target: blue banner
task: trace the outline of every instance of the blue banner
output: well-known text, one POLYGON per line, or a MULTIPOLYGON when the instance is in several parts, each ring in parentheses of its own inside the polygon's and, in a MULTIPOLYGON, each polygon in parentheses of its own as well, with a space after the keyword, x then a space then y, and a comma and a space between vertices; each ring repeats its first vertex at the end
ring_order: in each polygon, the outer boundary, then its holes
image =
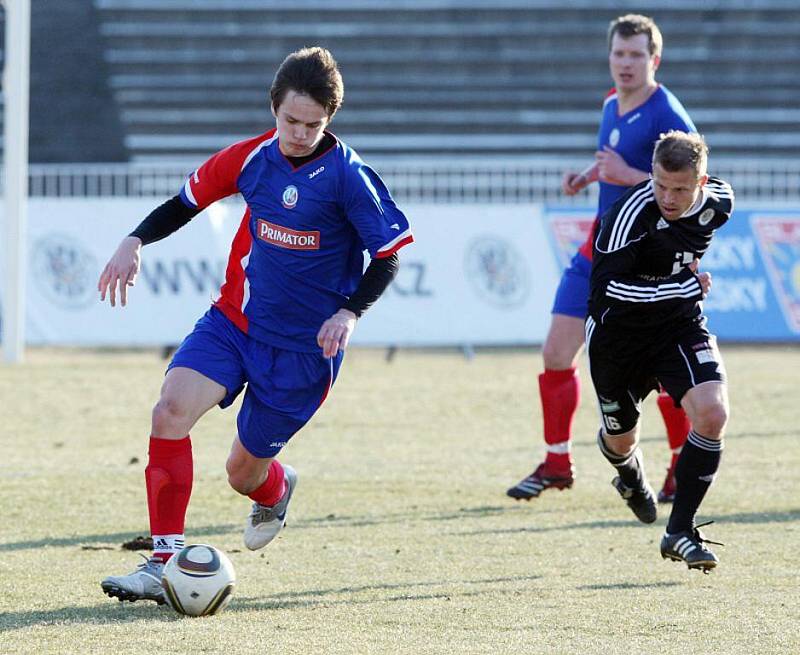
MULTIPOLYGON (((715 234, 710 248, 701 261, 701 269, 712 273, 712 289, 704 304, 710 330, 722 340, 735 341, 800 341, 800 209, 766 209, 737 207, 730 221, 715 234)), ((582 210, 547 207, 545 212, 550 240, 558 261, 565 264, 587 236, 594 214, 591 210, 582 210)))

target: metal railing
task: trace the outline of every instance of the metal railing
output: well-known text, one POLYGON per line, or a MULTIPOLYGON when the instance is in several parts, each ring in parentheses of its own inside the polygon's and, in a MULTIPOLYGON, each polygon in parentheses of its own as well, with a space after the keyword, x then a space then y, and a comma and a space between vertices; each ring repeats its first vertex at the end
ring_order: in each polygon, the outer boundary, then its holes
MULTIPOLYGON (((560 182, 564 169, 580 170, 589 162, 586 158, 532 158, 454 160, 443 158, 375 158, 369 162, 381 175, 399 202, 454 203, 517 203, 544 202, 585 205, 592 202, 596 193, 596 186, 570 199, 560 192, 560 182)), ((177 194, 194 165, 178 162, 174 163, 96 164, 36 164, 29 167, 29 189, 31 197, 144 197, 165 198, 177 194)), ((776 159, 720 159, 712 162, 711 173, 730 182, 739 200, 795 203, 800 202, 800 160, 776 159)))

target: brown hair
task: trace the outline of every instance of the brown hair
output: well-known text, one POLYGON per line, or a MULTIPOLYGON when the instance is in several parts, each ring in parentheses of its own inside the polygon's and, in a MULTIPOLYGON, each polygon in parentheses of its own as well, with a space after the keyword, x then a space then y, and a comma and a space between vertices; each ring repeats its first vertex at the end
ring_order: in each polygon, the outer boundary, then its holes
POLYGON ((342 78, 337 63, 329 51, 321 47, 307 47, 292 53, 285 58, 276 73, 270 89, 270 97, 272 106, 276 112, 289 90, 293 90, 297 93, 309 96, 324 108, 330 119, 342 104, 344 90, 342 78))
POLYGON ((627 39, 639 34, 645 34, 648 38, 650 56, 651 55, 661 56, 663 41, 661 33, 658 27, 652 18, 638 14, 628 14, 619 17, 610 22, 608 33, 608 46, 610 51, 613 38, 615 34, 627 39))
POLYGON ((707 167, 708 148, 702 136, 696 133, 689 133, 673 130, 661 135, 654 149, 653 160, 653 166, 658 163, 665 171, 676 172, 690 168, 694 170, 698 178, 706 175, 707 167))

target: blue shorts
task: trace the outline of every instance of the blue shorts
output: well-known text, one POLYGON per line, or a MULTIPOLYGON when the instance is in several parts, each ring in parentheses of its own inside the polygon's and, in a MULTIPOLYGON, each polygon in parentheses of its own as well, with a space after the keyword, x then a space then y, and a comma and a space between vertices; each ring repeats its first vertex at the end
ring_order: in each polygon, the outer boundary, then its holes
POLYGON ((221 311, 213 307, 196 324, 193 330, 184 340, 174 355, 168 368, 185 367, 196 371, 226 388, 227 394, 219 404, 223 408, 228 407, 242 390, 247 387, 242 406, 237 418, 238 436, 243 445, 253 456, 261 458, 274 457, 297 431, 305 425, 324 401, 338 374, 343 356, 342 351, 335 358, 325 359, 321 353, 294 352, 275 347, 251 338, 235 326, 221 311))
POLYGON ((575 317, 584 320, 588 312, 588 302, 590 290, 591 261, 579 252, 574 255, 569 267, 563 272, 559 286, 556 292, 552 313, 575 317))

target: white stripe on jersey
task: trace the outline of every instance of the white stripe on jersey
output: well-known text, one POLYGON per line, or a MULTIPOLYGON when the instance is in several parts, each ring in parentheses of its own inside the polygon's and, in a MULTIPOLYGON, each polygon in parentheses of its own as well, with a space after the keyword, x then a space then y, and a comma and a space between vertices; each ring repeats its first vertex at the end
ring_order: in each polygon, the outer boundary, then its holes
POLYGON ((260 143, 248 154, 244 161, 240 170, 241 172, 246 167, 259 150, 269 145, 278 138, 278 134, 276 129, 275 134, 271 137, 260 143))
POLYGON ((382 247, 378 249, 377 253, 382 253, 392 249, 394 246, 402 240, 411 236, 411 230, 407 229, 382 247))
POLYGON ((184 192, 186 196, 196 209, 198 204, 196 199, 193 194, 191 187, 191 181, 193 177, 197 180, 197 172, 195 171, 187 180, 184 186, 184 192))
POLYGON ((585 343, 588 350, 591 339, 593 333, 596 325, 595 322, 591 316, 588 316, 585 323, 585 343))
POLYGON ((614 224, 612 228, 607 250, 603 250, 598 246, 598 250, 602 252, 613 252, 627 246, 626 240, 637 217, 646 204, 654 198, 652 186, 652 181, 650 183, 630 196, 623 205, 617 215, 614 224))
POLYGON ((606 289, 606 296, 629 302, 656 302, 664 300, 679 298, 690 298, 698 294, 701 290, 700 283, 693 277, 682 283, 669 283, 653 286, 635 286, 610 280, 606 289))
POLYGON ((249 262, 250 255, 252 251, 252 242, 250 248, 245 256, 240 261, 243 273, 244 273, 243 292, 243 298, 241 308, 240 308, 243 315, 250 298, 250 287, 246 272, 246 268, 249 262))
POLYGON ((708 190, 709 193, 718 199, 726 199, 733 200, 734 198, 733 188, 727 183, 720 181, 708 181, 704 188, 708 190))

